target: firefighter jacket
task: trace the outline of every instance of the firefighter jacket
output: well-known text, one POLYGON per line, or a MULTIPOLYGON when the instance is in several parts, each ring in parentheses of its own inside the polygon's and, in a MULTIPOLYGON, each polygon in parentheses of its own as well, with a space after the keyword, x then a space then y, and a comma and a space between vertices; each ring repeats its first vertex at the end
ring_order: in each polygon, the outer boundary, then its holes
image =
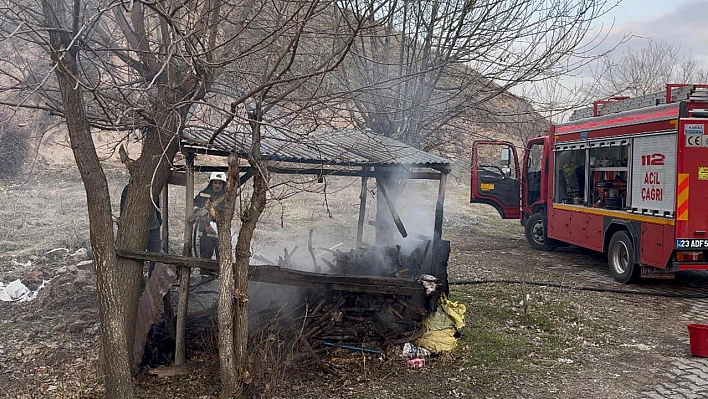
MULTIPOLYGON (((210 199, 215 194, 210 183, 204 190, 200 191, 194 199, 194 212, 198 211, 205 208, 206 204, 210 199)), ((209 237, 217 237, 217 234, 213 233, 206 233, 205 229, 213 221, 208 214, 200 219, 198 219, 197 226, 199 232, 209 237)))

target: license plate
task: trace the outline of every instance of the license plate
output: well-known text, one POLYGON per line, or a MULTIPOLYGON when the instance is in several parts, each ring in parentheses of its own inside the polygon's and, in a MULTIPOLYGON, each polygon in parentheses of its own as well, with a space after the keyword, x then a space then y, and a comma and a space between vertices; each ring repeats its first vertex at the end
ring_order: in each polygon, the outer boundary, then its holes
POLYGON ((708 249, 708 239, 677 239, 676 246, 677 249, 708 249))

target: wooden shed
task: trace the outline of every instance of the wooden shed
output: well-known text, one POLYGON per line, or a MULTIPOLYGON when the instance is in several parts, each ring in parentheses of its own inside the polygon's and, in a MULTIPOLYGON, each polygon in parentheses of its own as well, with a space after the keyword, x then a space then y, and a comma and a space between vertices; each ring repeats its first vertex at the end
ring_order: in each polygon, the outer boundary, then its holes
MULTIPOLYGON (((353 292, 405 295, 415 295, 426 292, 421 276, 434 276, 437 280, 436 294, 447 292, 447 262, 450 250, 449 242, 442 239, 443 208, 447 177, 451 169, 450 161, 442 157, 419 150, 395 140, 361 130, 321 130, 300 134, 264 126, 262 130, 261 154, 270 172, 275 174, 360 177, 361 190, 356 242, 357 248, 368 247, 363 243, 367 192, 375 183, 377 190, 376 220, 367 222, 376 230, 375 246, 382 247, 394 241, 397 236, 406 237, 408 232, 396 209, 397 182, 408 179, 438 181, 437 199, 435 203, 433 233, 423 251, 418 250, 418 269, 404 276, 368 275, 365 270, 336 274, 298 271, 272 265, 250 265, 249 280, 353 292)), ((226 157, 233 153, 245 158, 250 150, 250 132, 232 127, 212 138, 214 128, 191 128, 185 129, 180 138, 180 147, 184 157, 184 165, 176 165, 168 184, 184 185, 186 189, 185 203, 186 215, 192 214, 194 194, 194 174, 201 172, 226 171, 226 160, 221 164, 195 166, 195 156, 199 154, 226 157)), ((120 256, 156 261, 182 268, 179 284, 179 302, 177 315, 175 363, 184 363, 185 327, 190 268, 195 267, 218 270, 218 263, 214 260, 168 254, 168 224, 170 223, 167 196, 168 191, 166 186, 161 198, 163 216, 163 254, 119 251, 120 256)), ((192 224, 185 219, 184 240, 186 246, 192 236, 192 224)), ((249 166, 240 168, 241 176, 240 183, 244 184, 252 175, 249 166)), ((345 265, 358 255, 344 254, 337 261, 345 265)), ((151 295, 161 295, 156 288, 151 295)), ((139 320, 138 330, 146 330, 141 325, 139 320)), ((155 297, 149 303, 158 303, 155 297)))

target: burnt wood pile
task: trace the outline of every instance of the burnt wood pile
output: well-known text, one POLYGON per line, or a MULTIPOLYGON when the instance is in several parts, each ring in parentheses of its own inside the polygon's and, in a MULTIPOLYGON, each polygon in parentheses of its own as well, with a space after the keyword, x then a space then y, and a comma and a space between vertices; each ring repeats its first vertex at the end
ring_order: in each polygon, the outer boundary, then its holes
POLYGON ((377 246, 365 246, 345 252, 337 251, 332 252, 335 258, 335 264, 327 262, 334 273, 357 275, 366 275, 392 277, 403 277, 420 278, 430 247, 429 239, 422 247, 417 247, 407 255, 403 255, 401 245, 383 247, 377 246))
MULTIPOLYGON (((415 293, 385 293, 329 291, 310 291, 309 300, 301 320, 300 350, 309 353, 323 351, 327 348, 339 346, 353 350, 368 351, 384 349, 392 345, 397 345, 414 340, 424 332, 422 321, 433 308, 442 289, 427 290, 420 281, 420 289, 415 293)), ((379 276, 385 278, 397 278, 411 281, 421 279, 430 246, 429 240, 406 255, 400 246, 367 246, 348 251, 330 251, 334 256, 334 262, 326 262, 332 274, 379 276)), ((431 282, 435 279, 431 277, 426 279, 431 282)))
MULTIPOLYGON (((257 259, 267 265, 251 266, 249 277, 254 287, 254 293, 250 289, 249 329, 253 336, 274 325, 289 337, 290 348, 301 356, 311 357, 320 364, 320 356, 330 348, 337 347, 367 352, 374 352, 412 341, 424 333, 422 322, 429 313, 433 311, 438 298, 446 289, 446 262, 450 247, 442 254, 443 261, 433 268, 431 241, 427 239, 411 251, 400 246, 383 246, 365 245, 349 251, 327 250, 332 256, 330 261, 312 255, 314 266, 319 265, 324 272, 309 272, 301 270, 292 258, 298 247, 287 250, 275 262, 264 258, 257 259), (279 297, 286 291, 294 290, 298 292, 284 307, 282 303, 270 305, 256 294, 259 283, 279 297), (441 281, 430 275, 442 276, 441 281)), ((213 302, 201 311, 189 315, 186 328, 188 337, 195 342, 202 341, 216 329, 217 304, 213 302)), ((217 270, 216 261, 180 258, 164 254, 140 254, 166 263, 189 262, 191 266, 217 270)), ((216 293, 207 280, 191 284, 190 292, 209 292, 213 298, 216 293)), ((155 363, 153 351, 148 347, 149 364, 155 363)), ((150 341, 160 341, 155 331, 151 331, 150 341)), ((122 250, 122 256, 138 256, 122 250)), ((308 250, 313 253, 310 243, 308 250)))
POLYGON ((426 309, 413 299, 380 294, 335 293, 330 292, 320 298, 304 317, 301 339, 307 342, 306 346, 317 349, 341 345, 365 349, 379 349, 413 340, 422 333, 421 323, 427 313, 426 309))

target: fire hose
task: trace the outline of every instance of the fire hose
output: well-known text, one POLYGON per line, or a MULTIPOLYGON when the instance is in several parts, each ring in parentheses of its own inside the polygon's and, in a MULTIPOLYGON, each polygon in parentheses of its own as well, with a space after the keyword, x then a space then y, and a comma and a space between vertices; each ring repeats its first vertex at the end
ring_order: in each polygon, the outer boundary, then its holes
POLYGON ((680 298, 689 299, 708 299, 708 294, 691 294, 671 293, 641 290, 627 290, 595 287, 573 286, 563 284, 547 282, 541 282, 518 280, 457 280, 448 282, 449 286, 458 285, 471 285, 494 284, 503 284, 526 285, 548 287, 580 291, 600 292, 635 295, 642 295, 660 297, 680 298))

